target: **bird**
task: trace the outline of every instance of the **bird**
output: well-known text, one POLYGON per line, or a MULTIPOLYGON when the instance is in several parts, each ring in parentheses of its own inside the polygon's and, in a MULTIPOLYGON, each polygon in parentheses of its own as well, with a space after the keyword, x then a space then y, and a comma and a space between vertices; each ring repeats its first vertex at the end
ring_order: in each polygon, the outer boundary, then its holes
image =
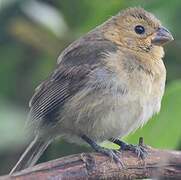
POLYGON ((100 143, 106 141, 112 142, 120 146, 120 150, 130 150, 142 156, 146 152, 142 146, 128 144, 121 139, 145 124, 154 114, 159 112, 161 107, 161 101, 164 93, 166 77, 166 69, 163 62, 164 54, 163 46, 167 43, 173 41, 173 36, 161 23, 153 14, 140 7, 130 7, 120 12, 78 39, 68 46, 59 56, 54 70, 50 74, 36 89, 34 94, 29 103, 30 110, 26 127, 33 129, 33 140, 22 155, 10 174, 35 165, 37 161, 45 150, 51 143, 54 139, 58 137, 70 142, 81 144, 89 144, 95 151, 111 157, 116 161, 120 161, 116 151, 108 148, 102 147, 100 143))

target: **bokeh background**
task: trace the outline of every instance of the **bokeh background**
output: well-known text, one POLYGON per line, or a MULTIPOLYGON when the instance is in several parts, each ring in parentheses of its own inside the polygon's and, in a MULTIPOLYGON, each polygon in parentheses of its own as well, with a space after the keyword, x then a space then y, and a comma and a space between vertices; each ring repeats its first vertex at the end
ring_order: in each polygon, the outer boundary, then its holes
MULTIPOLYGON (((181 0, 175 0, 170 1, 160 0, 113 0, 109 1, 103 0, 0 0, 0 174, 8 173, 28 144, 27 135, 23 130, 24 125, 28 111, 28 102, 32 95, 35 87, 44 79, 45 79, 54 67, 58 56, 61 52, 68 44, 121 10, 127 7, 140 6, 155 14, 173 34, 175 41, 165 47, 166 54, 165 63, 167 70, 167 75, 166 92, 162 104, 162 109, 159 115, 155 116, 149 123, 135 133, 124 139, 131 143, 137 143, 139 137, 143 135, 145 143, 158 148, 181 149, 181 30, 181 25, 180 21, 181 17, 181 0)), ((91 151, 90 147, 82 147, 67 143, 60 140, 58 140, 49 147, 40 160, 40 162, 83 151, 91 151)), ((113 147, 112 143, 103 145, 113 147)))

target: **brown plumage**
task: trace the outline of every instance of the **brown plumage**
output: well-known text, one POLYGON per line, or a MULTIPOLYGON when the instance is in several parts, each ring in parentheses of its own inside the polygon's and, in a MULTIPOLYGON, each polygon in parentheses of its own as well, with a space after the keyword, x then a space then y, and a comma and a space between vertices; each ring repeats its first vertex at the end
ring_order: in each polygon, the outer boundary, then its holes
POLYGON ((86 141, 97 151, 113 157, 116 162, 121 162, 114 151, 103 148, 95 143, 109 140, 120 145, 121 149, 126 150, 126 149, 133 150, 143 157, 144 153, 144 148, 128 145, 117 139, 126 135, 146 123, 152 115, 160 110, 161 101, 164 91, 166 75, 165 67, 162 60, 164 53, 162 46, 173 39, 172 35, 161 24, 153 15, 140 8, 131 8, 121 12, 76 41, 64 50, 59 57, 57 67, 45 81, 38 86, 34 95, 30 102, 30 112, 28 126, 33 128, 35 138, 13 169, 11 173, 18 170, 34 165, 43 152, 55 137, 60 136, 70 141, 77 142, 86 141))

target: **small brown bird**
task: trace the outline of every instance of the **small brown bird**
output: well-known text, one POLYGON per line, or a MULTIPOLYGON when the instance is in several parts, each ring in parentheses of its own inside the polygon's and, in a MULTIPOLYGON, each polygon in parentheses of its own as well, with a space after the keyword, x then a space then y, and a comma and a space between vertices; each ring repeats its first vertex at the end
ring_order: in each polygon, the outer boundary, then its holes
POLYGON ((145 151, 141 146, 136 146, 127 144, 118 139, 129 134, 131 132, 146 123, 153 114, 159 112, 161 104, 161 100, 164 92, 166 75, 165 67, 162 60, 164 53, 162 46, 166 43, 173 40, 171 33, 161 25, 160 21, 150 13, 141 8, 130 8, 121 12, 79 39, 73 43, 63 51, 58 59, 58 63, 56 68, 47 79, 38 86, 30 102, 30 112, 28 126, 34 129, 34 139, 11 172, 11 173, 34 165, 44 151, 53 140, 59 136, 72 142, 86 142, 96 151, 112 157, 116 161, 120 161, 117 153, 113 150, 101 147, 98 143, 107 140, 111 141, 119 145, 121 150, 131 150, 143 158, 145 151))

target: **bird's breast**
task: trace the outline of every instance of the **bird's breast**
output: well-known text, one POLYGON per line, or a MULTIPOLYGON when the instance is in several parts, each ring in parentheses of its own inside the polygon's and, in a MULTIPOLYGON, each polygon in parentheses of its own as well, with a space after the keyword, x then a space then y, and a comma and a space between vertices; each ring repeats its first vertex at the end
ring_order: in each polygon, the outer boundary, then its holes
POLYGON ((163 76, 159 75, 154 72, 145 71, 141 68, 132 64, 129 70, 125 69, 125 65, 120 67, 111 63, 111 69, 107 66, 95 69, 90 76, 89 80, 82 90, 73 97, 66 105, 64 115, 61 126, 68 130, 71 128, 70 133, 79 134, 85 134, 94 140, 101 141, 117 137, 123 137, 147 122, 152 115, 160 110, 160 105, 164 90, 165 80, 165 75, 163 76), (71 120, 71 127, 69 125, 71 120))
POLYGON ((153 65, 151 70, 149 67, 135 61, 135 59, 120 59, 117 54, 112 56, 112 61, 107 64, 114 73, 115 77, 107 81, 107 83, 114 82, 114 89, 119 89, 123 88, 124 90, 117 92, 113 95, 109 97, 110 101, 110 110, 106 119, 102 120, 108 129, 114 129, 115 136, 123 136, 136 129, 141 126, 149 120, 153 114, 159 112, 161 104, 161 100, 164 92, 166 72, 162 60, 160 60, 153 65), (127 92, 125 93, 119 93, 121 92, 127 92))

